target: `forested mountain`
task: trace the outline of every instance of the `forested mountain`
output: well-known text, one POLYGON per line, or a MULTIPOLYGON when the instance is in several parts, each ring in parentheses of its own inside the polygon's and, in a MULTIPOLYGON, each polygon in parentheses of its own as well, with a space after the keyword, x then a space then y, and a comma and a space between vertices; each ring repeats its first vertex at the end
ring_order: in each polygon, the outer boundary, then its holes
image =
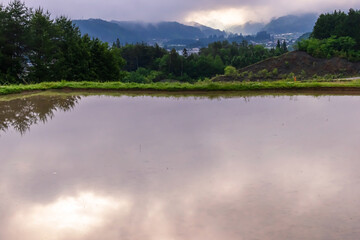
POLYGON ((215 36, 213 35, 219 36, 226 35, 225 31, 220 31, 222 30, 212 28, 198 23, 196 22, 191 22, 187 25, 195 27, 201 30, 203 34, 205 34, 206 37, 215 36))
POLYGON ((87 34, 91 37, 99 38, 100 40, 111 43, 115 41, 118 37, 121 42, 128 42, 130 43, 138 41, 139 37, 137 34, 122 27, 115 23, 109 22, 99 19, 89 19, 87 20, 74 20, 72 21, 80 30, 82 34, 87 34))
POLYGON ((310 14, 296 15, 289 15, 277 18, 270 21, 263 29, 265 31, 272 33, 280 34, 283 33, 291 33, 298 32, 300 33, 311 32, 313 28, 318 17, 318 15, 313 13, 308 13, 310 14))
POLYGON ((317 14, 311 13, 306 14, 298 15, 288 15, 273 19, 267 24, 259 22, 248 22, 242 25, 232 26, 227 30, 237 33, 248 34, 254 34, 260 31, 266 31, 270 33, 276 34, 287 33, 294 33, 296 32, 301 33, 310 32, 312 31, 318 16, 317 14))
POLYGON ((255 34, 260 31, 264 28, 266 24, 265 23, 255 22, 249 21, 244 24, 240 25, 235 25, 228 28, 227 30, 234 33, 248 34, 250 35, 255 34))
POLYGON ((75 20, 73 21, 80 29, 83 34, 87 34, 92 37, 96 37, 104 41, 112 43, 118 38, 123 43, 128 43, 145 42, 149 43, 169 41, 175 39, 191 39, 193 40, 201 38, 206 38, 212 35, 224 35, 225 32, 198 24, 192 24, 192 26, 185 25, 177 22, 144 23, 143 22, 127 21, 113 21, 109 22, 99 19, 90 19, 88 20, 75 20))
POLYGON ((189 46, 193 45, 197 47, 201 46, 205 46, 210 43, 218 40, 223 41, 225 36, 231 36, 231 32, 240 33, 243 35, 255 35, 259 32, 265 31, 273 34, 290 33, 301 32, 299 33, 311 32, 315 24, 317 18, 317 14, 305 14, 297 16, 289 15, 273 19, 267 24, 256 22, 248 22, 243 25, 233 26, 228 29, 228 33, 220 30, 205 26, 195 22, 192 22, 187 25, 176 22, 167 22, 151 23, 132 21, 105 21, 100 19, 72 20, 79 28, 82 34, 87 34, 91 37, 96 37, 103 41, 110 43, 115 42, 118 37, 122 44, 129 43, 145 42, 151 44, 158 43, 166 45, 173 44, 178 44, 189 46), (200 45, 196 44, 200 41, 200 45))

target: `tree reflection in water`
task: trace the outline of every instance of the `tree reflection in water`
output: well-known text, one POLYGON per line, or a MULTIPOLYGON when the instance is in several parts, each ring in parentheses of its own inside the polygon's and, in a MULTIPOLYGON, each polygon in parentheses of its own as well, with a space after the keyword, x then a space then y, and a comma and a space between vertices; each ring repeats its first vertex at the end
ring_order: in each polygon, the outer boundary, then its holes
POLYGON ((52 119, 55 115, 55 111, 68 111, 74 108, 77 103, 79 102, 80 98, 79 96, 67 96, 59 95, 43 96, 40 95, 36 96, 24 97, 6 101, 0 101, 0 131, 6 132, 10 128, 14 129, 22 135, 31 128, 30 126, 41 122, 45 123, 48 119, 52 119))

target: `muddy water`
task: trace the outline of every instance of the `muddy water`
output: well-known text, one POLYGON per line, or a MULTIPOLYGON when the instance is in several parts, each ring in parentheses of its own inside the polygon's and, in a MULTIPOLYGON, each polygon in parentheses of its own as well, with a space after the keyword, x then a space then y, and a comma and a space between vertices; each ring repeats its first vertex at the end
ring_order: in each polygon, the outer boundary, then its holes
POLYGON ((55 240, 127 240, 220 240, 233 240, 344 239, 357 239, 360 233, 360 96, 280 96, 214 97, 117 96, 49 93, 32 96, 0 98, 0 239, 55 240))

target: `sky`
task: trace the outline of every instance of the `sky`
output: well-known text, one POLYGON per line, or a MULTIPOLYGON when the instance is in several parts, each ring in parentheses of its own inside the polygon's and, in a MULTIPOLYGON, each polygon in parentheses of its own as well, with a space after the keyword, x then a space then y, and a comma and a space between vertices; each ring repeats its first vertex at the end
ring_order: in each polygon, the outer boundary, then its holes
MULTIPOLYGON (((360 0, 267 0, 181 0, 96 0, 25 0, 27 6, 34 7, 42 6, 43 8, 48 10, 55 16, 64 15, 74 19, 78 19, 99 18, 107 20, 132 20, 148 22, 169 21, 190 22, 194 21, 205 25, 222 29, 234 25, 240 25, 249 21, 258 22, 266 22, 275 17, 283 16, 288 14, 317 13, 332 11, 336 9, 347 10, 350 8, 360 9, 360 0)), ((1 3, 7 4, 8 0, 0 0, 1 3)))

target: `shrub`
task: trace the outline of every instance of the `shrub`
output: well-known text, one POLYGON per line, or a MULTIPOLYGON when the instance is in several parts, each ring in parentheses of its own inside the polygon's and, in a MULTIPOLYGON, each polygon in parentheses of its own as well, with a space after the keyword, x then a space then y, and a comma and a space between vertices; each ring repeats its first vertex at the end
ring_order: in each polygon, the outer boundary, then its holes
POLYGON ((227 66, 226 68, 225 66, 224 73, 225 71, 225 76, 227 76, 236 77, 237 75, 237 71, 235 67, 231 66, 227 66))
POLYGON ((356 50, 356 43, 355 39, 347 36, 339 37, 334 36, 324 39, 318 39, 312 38, 299 42, 297 47, 300 51, 304 51, 314 57, 321 58, 327 58, 329 59, 333 57, 338 57, 347 59, 351 61, 360 61, 360 51, 356 50))
POLYGON ((145 76, 137 72, 131 72, 124 78, 124 82, 131 82, 140 83, 144 83, 148 82, 145 76))
POLYGON ((146 77, 149 83, 150 82, 157 82, 165 78, 165 74, 163 72, 159 71, 151 71, 146 77))
POLYGON ((270 77, 269 73, 267 69, 264 69, 262 70, 257 73, 257 77, 262 78, 269 78, 270 77))
POLYGON ((289 62, 287 61, 285 61, 285 67, 288 68, 289 68, 289 62))
POLYGON ((286 74, 282 74, 278 77, 280 77, 280 79, 285 79, 289 76, 286 74))
POLYGON ((271 73, 272 75, 272 77, 277 77, 278 75, 278 69, 276 68, 274 68, 271 73))
POLYGON ((299 76, 301 80, 302 79, 305 79, 307 75, 305 70, 302 70, 299 76))
POLYGON ((238 75, 241 77, 246 77, 248 75, 248 71, 243 71, 245 72, 242 72, 238 75))
POLYGON ((292 72, 288 74, 288 78, 291 79, 293 79, 295 76, 296 75, 292 72))

